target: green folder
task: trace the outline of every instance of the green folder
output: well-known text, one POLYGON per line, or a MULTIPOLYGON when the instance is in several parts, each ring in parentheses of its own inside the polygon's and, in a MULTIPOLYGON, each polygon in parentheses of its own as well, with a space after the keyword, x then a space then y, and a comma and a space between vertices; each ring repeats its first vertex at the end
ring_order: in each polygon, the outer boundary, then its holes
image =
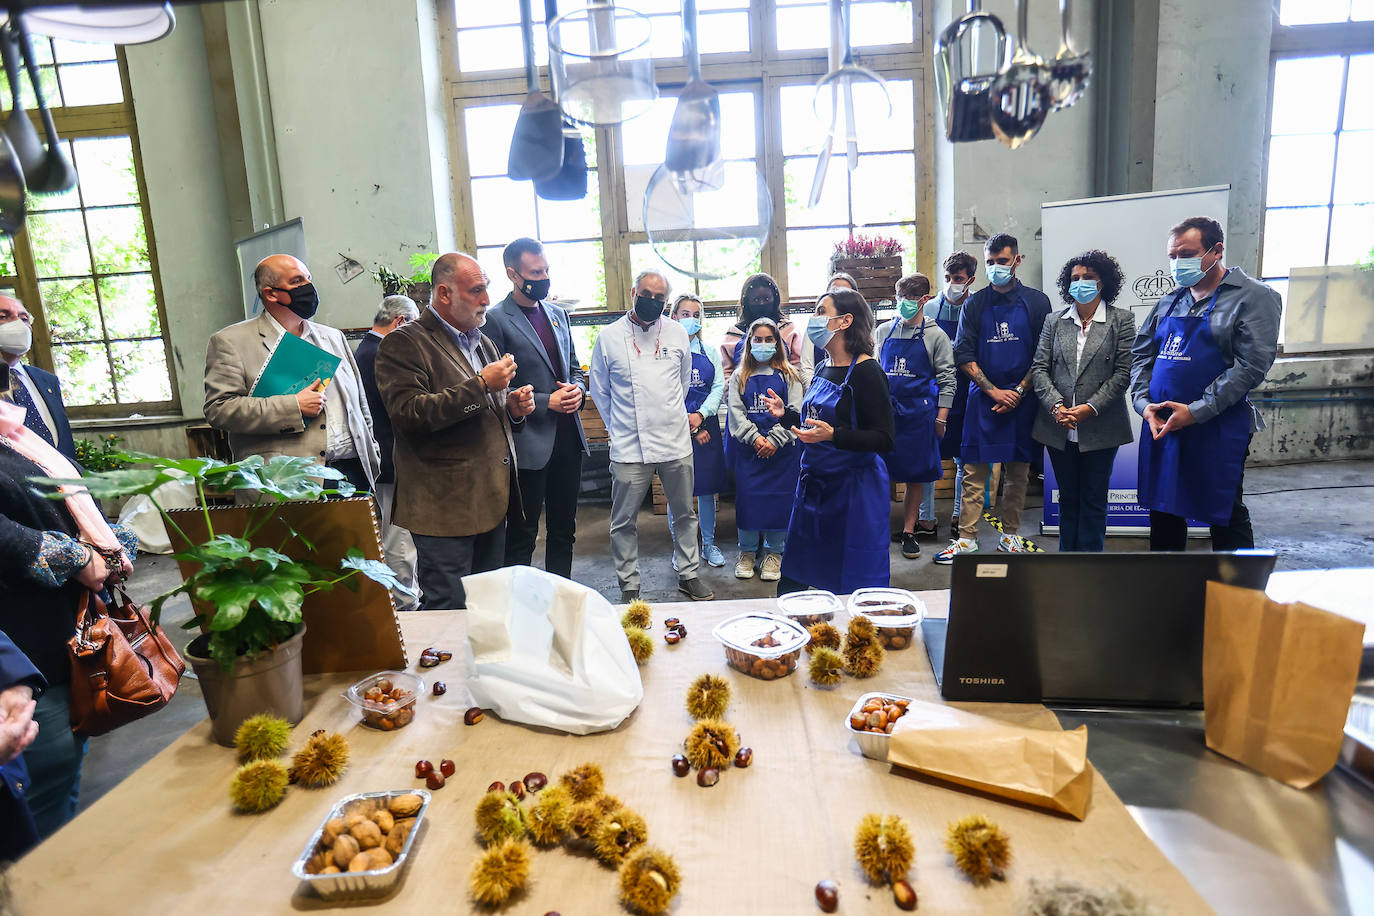
POLYGON ((290 333, 284 333, 256 381, 251 392, 251 396, 266 397, 300 392, 318 379, 327 382, 331 380, 342 358, 322 349, 290 333))

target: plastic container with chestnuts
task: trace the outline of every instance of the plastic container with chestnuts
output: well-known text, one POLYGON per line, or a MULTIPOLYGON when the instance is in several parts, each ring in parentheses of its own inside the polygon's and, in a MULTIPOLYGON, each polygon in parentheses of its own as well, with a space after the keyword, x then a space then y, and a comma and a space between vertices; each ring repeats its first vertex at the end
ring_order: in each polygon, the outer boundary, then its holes
POLYGON ((915 631, 925 616, 925 607, 920 598, 905 590, 886 587, 861 588, 850 595, 848 607, 851 617, 863 616, 871 620, 877 631, 877 638, 885 649, 896 650, 905 649, 911 645, 915 631))
POLYGON ((904 715, 911 698, 891 694, 874 692, 862 695, 851 710, 846 721, 846 727, 855 737, 863 756, 887 762, 891 731, 896 721, 904 715))
MULTIPOLYGON (((366 899, 385 895, 393 891, 413 853, 413 848, 431 798, 430 793, 420 788, 353 794, 339 801, 313 835, 291 871, 326 900, 366 899), (353 820, 368 820, 378 826, 366 843, 373 851, 374 859, 364 854, 361 844, 354 842, 341 854, 337 834, 353 820), (339 864, 347 854, 356 857, 343 864, 339 864)), ((349 835, 366 836, 363 831, 350 827, 349 835)))
POLYGON ((831 591, 813 589, 781 595, 776 599, 780 615, 784 616, 807 628, 817 623, 831 621, 837 612, 843 610, 844 605, 831 591))
POLYGON ((786 676, 796 669, 802 649, 811 640, 808 632, 800 625, 787 618, 773 614, 749 613, 729 618, 716 626, 712 634, 724 645, 727 661, 730 666, 746 674, 766 680, 774 680, 786 676))
POLYGON ((424 690, 424 680, 408 672, 394 671, 383 671, 366 677, 350 686, 345 694, 346 698, 360 710, 364 724, 382 731, 392 731, 407 726, 413 719, 416 712, 416 698, 424 690))

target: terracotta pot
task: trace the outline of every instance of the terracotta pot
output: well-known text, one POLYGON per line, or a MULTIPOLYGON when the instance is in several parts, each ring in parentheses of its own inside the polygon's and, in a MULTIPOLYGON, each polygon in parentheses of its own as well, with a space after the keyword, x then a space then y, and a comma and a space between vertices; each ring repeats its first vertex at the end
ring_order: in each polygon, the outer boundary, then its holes
POLYGON ((269 713, 284 718, 294 726, 303 718, 303 682, 301 657, 304 629, 303 625, 301 631, 272 650, 261 653, 252 659, 238 658, 228 673, 208 655, 208 635, 197 636, 186 648, 185 655, 199 681, 212 724, 212 738, 221 745, 233 747, 235 732, 244 720, 257 713, 269 713))

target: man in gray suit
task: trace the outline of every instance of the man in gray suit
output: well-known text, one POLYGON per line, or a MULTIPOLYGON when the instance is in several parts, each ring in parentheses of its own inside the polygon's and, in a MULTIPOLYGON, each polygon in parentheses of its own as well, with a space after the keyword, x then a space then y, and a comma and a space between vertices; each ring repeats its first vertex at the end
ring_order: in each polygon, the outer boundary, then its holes
POLYGON ((504 248, 503 261, 513 291, 488 311, 484 332, 501 352, 513 355, 518 366, 512 387, 532 386, 535 406, 516 442, 521 501, 512 500, 507 521, 505 565, 530 565, 533 554, 542 510, 546 521, 545 570, 570 579, 582 459, 589 451, 578 412, 587 388, 587 377, 577 357, 566 312, 547 300, 549 289, 548 263, 539 241, 521 237, 504 248))

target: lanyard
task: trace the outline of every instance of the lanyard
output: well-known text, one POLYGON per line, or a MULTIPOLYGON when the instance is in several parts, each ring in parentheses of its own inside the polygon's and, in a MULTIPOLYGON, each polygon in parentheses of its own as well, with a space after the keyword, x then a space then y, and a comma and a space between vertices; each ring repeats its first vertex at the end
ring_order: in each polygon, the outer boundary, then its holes
MULTIPOLYGON (((655 340, 654 353, 654 358, 658 358, 660 350, 660 345, 662 325, 659 323, 658 330, 655 340)), ((631 343, 637 355, 642 357, 642 352, 636 341, 633 326, 630 330, 631 343)), ((663 320, 659 319, 660 322, 663 320)))

